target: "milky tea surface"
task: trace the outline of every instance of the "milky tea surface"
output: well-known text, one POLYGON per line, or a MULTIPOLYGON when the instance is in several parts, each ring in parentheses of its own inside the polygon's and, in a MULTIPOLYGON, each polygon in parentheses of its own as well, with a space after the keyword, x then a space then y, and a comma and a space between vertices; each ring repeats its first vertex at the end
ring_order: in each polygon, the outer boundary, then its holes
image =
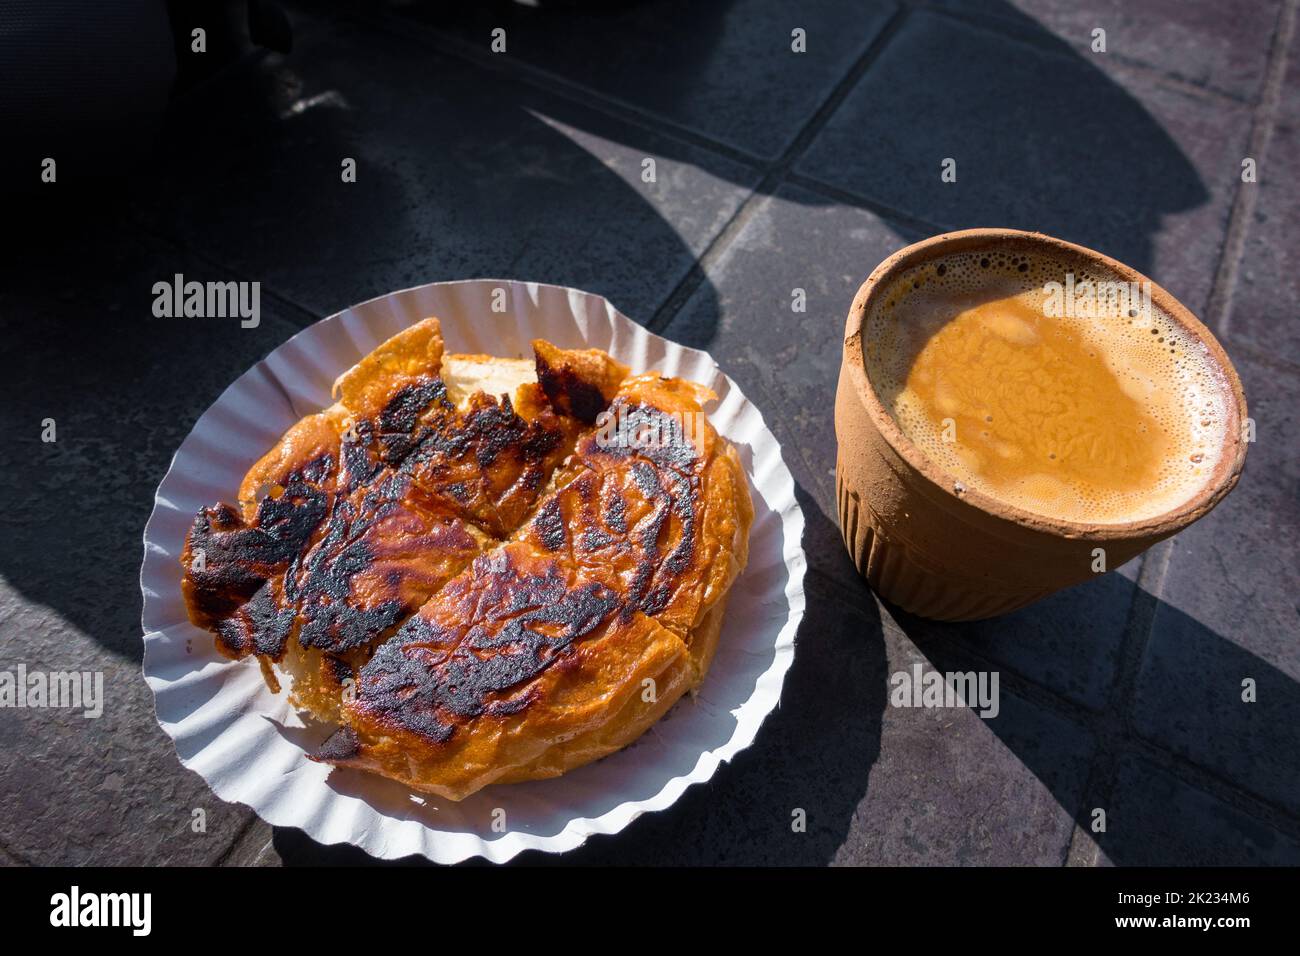
POLYGON ((885 407, 906 436, 958 483, 1035 514, 1086 523, 1119 523, 1161 515, 1195 496, 1212 474, 1224 444, 1229 392, 1222 372, 1204 345, 1150 302, 1149 291, 1106 275, 1079 274, 1078 267, 1038 255, 968 252, 932 261, 900 274, 878 298, 864 328, 866 373, 885 407))

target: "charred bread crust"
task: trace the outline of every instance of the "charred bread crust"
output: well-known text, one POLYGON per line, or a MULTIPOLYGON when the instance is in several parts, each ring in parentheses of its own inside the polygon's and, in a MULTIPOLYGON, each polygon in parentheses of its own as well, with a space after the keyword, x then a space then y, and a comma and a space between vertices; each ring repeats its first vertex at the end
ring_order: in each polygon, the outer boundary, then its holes
POLYGON ((612 401, 606 426, 580 440, 560 479, 557 491, 548 497, 518 536, 546 552, 561 553, 592 576, 625 593, 629 604, 685 637, 726 590, 747 561, 748 528, 753 514, 746 481, 734 449, 717 435, 700 406, 712 394, 689 383, 648 375, 629 378, 612 401))
POLYGON ((441 374, 444 347, 439 320, 431 317, 413 325, 382 343, 336 380, 334 390, 337 400, 353 415, 362 419, 373 419, 392 404, 395 397, 427 386, 441 374))
POLYGON ((396 469, 409 478, 429 496, 494 537, 502 537, 514 528, 532 509, 551 473, 567 454, 577 433, 549 408, 539 408, 530 420, 517 412, 509 395, 494 397, 479 393, 469 398, 466 409, 436 407, 421 417, 410 434, 410 445, 396 469))
MULTIPOLYGON (((196 515, 183 552, 183 591, 192 622, 214 632, 222 654, 236 658, 252 654, 280 663, 290 642, 340 655, 382 641, 474 556, 523 522, 578 436, 581 424, 554 411, 535 381, 521 383, 513 395, 474 394, 460 407, 451 401, 442 377, 443 349, 437 319, 428 319, 388 340, 337 380, 338 404, 298 422, 249 472, 241 484, 241 510, 219 504, 196 515)), ((532 364, 516 360, 511 366, 532 376, 532 364)))
POLYGON ((344 717, 355 743, 346 759, 318 754, 318 759, 380 772, 414 788, 457 800, 501 778, 524 779, 555 775, 570 766, 554 748, 563 742, 586 754, 599 750, 598 738, 619 736, 611 720, 644 719, 647 710, 660 714, 689 687, 688 651, 680 638, 641 613, 623 616, 618 596, 596 582, 582 582, 571 568, 516 541, 480 557, 462 576, 439 592, 360 672, 354 700, 344 702, 344 717), (639 703, 649 687, 654 693, 645 708, 639 703))
POLYGON ((344 726, 312 759, 379 772, 423 791, 458 800, 487 784, 552 777, 626 746, 703 679, 717 646, 728 588, 745 565, 753 506, 736 451, 718 436, 701 411, 713 393, 683 380, 637 375, 599 350, 563 350, 535 341, 535 382, 522 361, 481 356, 445 356, 437 321, 430 319, 383 343, 336 382, 337 405, 299 422, 250 470, 240 488, 241 508, 221 504, 200 511, 186 540, 183 589, 192 621, 214 632, 218 648, 229 657, 257 655, 271 683, 270 661, 292 676, 291 703, 344 726))
POLYGON ((441 589, 360 672, 354 698, 342 706, 350 744, 343 758, 336 747, 316 759, 376 771, 455 801, 492 782, 512 782, 553 776, 618 750, 655 722, 683 693, 700 685, 716 650, 728 589, 745 564, 752 507, 736 450, 722 440, 701 413, 707 390, 651 375, 625 380, 609 407, 627 427, 584 434, 550 492, 514 540, 477 558, 471 567, 441 589))
POLYGON ((629 373, 629 369, 601 350, 563 350, 542 339, 533 340, 538 382, 553 406, 559 413, 571 416, 588 425, 594 424, 597 418, 608 406, 619 386, 629 373))

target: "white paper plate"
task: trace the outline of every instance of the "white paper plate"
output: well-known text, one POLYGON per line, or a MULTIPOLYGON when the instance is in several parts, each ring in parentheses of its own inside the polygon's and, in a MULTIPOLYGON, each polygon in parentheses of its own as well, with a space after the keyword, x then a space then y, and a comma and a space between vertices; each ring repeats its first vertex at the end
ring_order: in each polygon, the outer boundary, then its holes
POLYGON ((752 742, 762 721, 777 705, 804 607, 803 517, 795 498, 793 480, 760 413, 706 353, 673 344, 630 321, 601 296, 555 286, 492 279, 430 284, 385 295, 320 321, 296 335, 243 375, 204 413, 181 446, 156 493, 155 506, 144 533, 143 589, 144 676, 154 693, 158 723, 173 740, 182 763, 202 776, 221 799, 246 804, 271 825, 298 827, 320 843, 350 843, 382 859, 418 854, 446 864, 478 855, 500 863, 529 848, 559 853, 580 845, 593 833, 615 834, 644 812, 664 809, 752 742), (439 317, 448 351, 530 357, 530 339, 543 337, 562 347, 601 347, 637 372, 653 370, 707 384, 720 398, 708 412, 717 430, 735 444, 749 476, 756 514, 751 532, 749 565, 733 586, 716 659, 697 695, 685 698, 637 742, 622 751, 553 780, 488 787, 457 804, 434 797, 416 799, 406 787, 370 774, 313 763, 304 756, 333 729, 304 723, 281 695, 270 694, 253 659, 232 663, 216 653, 211 635, 189 624, 180 592, 179 554, 196 510, 220 501, 233 501, 244 472, 298 419, 330 404, 333 380, 383 340, 430 314, 439 317))

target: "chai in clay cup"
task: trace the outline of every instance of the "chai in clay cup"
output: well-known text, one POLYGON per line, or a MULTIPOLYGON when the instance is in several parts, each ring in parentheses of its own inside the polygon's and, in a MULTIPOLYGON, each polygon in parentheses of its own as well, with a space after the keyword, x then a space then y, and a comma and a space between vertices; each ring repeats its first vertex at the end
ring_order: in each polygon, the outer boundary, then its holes
POLYGON ((1125 282, 1150 282, 1144 275, 1100 253, 1038 233, 985 228, 942 234, 904 248, 881 263, 858 290, 847 319, 835 410, 839 518, 843 539, 859 571, 883 599, 917 616, 944 621, 978 620, 1005 614, 1122 564, 1208 513, 1235 486, 1244 464, 1246 405, 1239 378, 1219 343, 1205 327, 1169 293, 1151 281, 1152 303, 1204 345, 1222 375, 1226 414, 1221 454, 1203 486, 1189 499, 1160 515, 1124 523, 1086 524, 1031 513, 963 485, 935 464, 903 433, 874 390, 864 363, 864 328, 874 300, 896 275, 908 268, 955 253, 997 251, 1046 255, 1125 282))

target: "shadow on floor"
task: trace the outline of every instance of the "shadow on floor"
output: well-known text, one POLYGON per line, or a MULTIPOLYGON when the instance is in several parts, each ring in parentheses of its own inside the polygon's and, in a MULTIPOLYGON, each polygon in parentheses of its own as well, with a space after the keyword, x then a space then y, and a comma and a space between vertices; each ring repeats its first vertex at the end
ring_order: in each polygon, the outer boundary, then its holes
MULTIPOLYGON (((795 173, 851 190, 866 201, 943 229, 998 226, 1041 231, 1103 251, 1146 273, 1153 267, 1152 240, 1166 217, 1204 204, 1209 196, 1192 162, 1149 110, 1077 49, 1005 0, 951 1, 943 6, 962 19, 931 9, 911 9, 890 25, 891 36, 794 168, 795 173), (958 158, 958 181, 941 181, 941 160, 958 158)), ((505 29, 511 56, 624 103, 671 119, 684 127, 763 154, 773 125, 789 140, 812 119, 813 109, 793 110, 792 102, 820 104, 833 83, 788 51, 790 22, 809 26, 810 56, 843 46, 845 71, 867 46, 826 35, 875 36, 898 6, 891 1, 855 4, 852 24, 843 23, 829 4, 795 12, 764 2, 697 3, 673 0, 532 7, 506 0, 481 4, 406 0, 388 5, 398 16, 421 22, 472 47, 485 46, 492 28, 505 29), (729 109, 704 109, 723 90, 729 109)), ((689 147, 669 144, 638 128, 623 142, 691 163, 689 147)), ((799 202, 832 202, 801 194, 799 202)))
MULTIPOLYGON (((290 58, 268 57, 202 89, 172 112, 162 150, 127 182, 36 201, 9 220, 23 246, 0 271, 0 330, 15 361, 0 419, 13 452, 1 480, 10 515, 0 574, 29 601, 49 606, 115 654, 138 658, 140 535, 157 481, 190 425, 230 381, 310 318, 299 309, 269 306, 262 333, 154 320, 148 313, 152 283, 182 270, 194 278, 260 277, 313 308, 338 308, 400 286, 440 278, 503 274, 582 286, 650 311, 663 284, 646 281, 666 262, 690 261, 696 253, 638 190, 554 122, 694 166, 702 161, 698 148, 540 94, 446 57, 388 56, 393 47, 303 23, 290 58), (344 155, 362 155, 370 171, 344 199, 322 191, 344 155), (44 417, 59 421, 60 443, 46 446, 37 437, 44 417), (293 105, 315 97, 316 107, 295 115, 293 105)), ((1203 202, 1206 193, 1187 158, 1142 105, 1054 36, 999 3, 1033 45, 1005 57, 1008 40, 978 31, 955 33, 943 55, 944 24, 912 13, 863 81, 874 95, 850 98, 809 160, 808 173, 847 182, 871 200, 941 226, 1008 225, 1041 229, 1103 250, 1147 271, 1161 217, 1203 202), (938 164, 957 140, 989 189, 940 192, 938 164), (933 192, 910 187, 914 170, 933 170, 933 192)), ((599 839, 568 858, 576 862, 825 863, 841 845, 878 752, 887 678, 879 617, 870 601, 850 608, 829 600, 811 600, 782 705, 750 748, 705 787, 694 788, 669 812, 643 818, 617 839, 599 839), (807 810, 813 829, 787 845, 768 836, 797 806, 807 810)), ((659 42, 680 32, 693 4, 661 5, 633 41, 619 19, 539 21, 516 9, 511 29, 540 31, 544 42, 575 34, 585 47, 659 42)), ((682 53, 668 43, 664 52, 686 84, 655 89, 648 107, 671 114, 714 54, 717 36, 699 28, 682 53)), ((1111 798, 1129 817, 1160 819, 1152 778, 1139 772, 1111 798)), ((1112 830, 1101 844, 1118 863, 1160 857, 1155 836, 1112 830)), ((274 838, 287 862, 331 856, 292 830, 274 838)), ((1051 741, 1010 745, 1040 777, 1051 780, 1051 741)), ((738 162, 709 167, 723 180, 749 182, 754 171, 738 162)), ((644 78, 607 76, 608 93, 619 98, 644 78)), ((1294 709, 1296 686, 1274 672, 1275 695, 1294 709)), ((715 29, 744 29, 744 19, 718 15, 715 29)), ((1208 819, 1185 829, 1194 836, 1215 836, 1208 819)), ((826 523, 815 506, 804 506, 807 520, 826 523)), ((1230 736, 1251 728, 1229 724, 1216 730, 1230 736)))
MULTIPOLYGON (((867 777, 879 754, 881 715, 885 705, 886 667, 880 620, 873 601, 851 608, 827 595, 823 581, 806 577, 807 611, 798 635, 794 662, 785 680, 780 707, 766 719, 754 743, 707 783, 690 788, 669 810, 642 816, 619 835, 593 838, 583 847, 564 855, 563 862, 584 865, 818 865, 828 863, 845 840, 854 813, 867 788, 867 777), (807 832, 792 831, 795 810, 806 814, 807 832)), ((366 864, 376 862, 354 847, 323 847, 294 828, 275 828, 272 844, 286 865, 366 864)), ((558 859, 532 850, 515 859, 516 865, 545 865, 558 859)), ((827 521, 800 490, 801 506, 810 525, 827 521)), ((804 539, 822 540, 834 529, 808 528, 804 539)), ((418 857, 402 863, 424 863, 418 857)))
MULTIPOLYGON (((1184 782, 1169 771, 1178 759, 1143 742, 1152 740, 1182 757, 1194 756, 1198 762, 1256 793, 1268 791, 1268 776, 1296 773, 1284 762, 1295 746, 1294 714, 1300 711, 1300 685, 1275 667, 1141 589, 1135 599, 1149 606, 1159 627, 1175 634, 1180 653, 1161 659, 1156 640, 1148 641, 1131 702, 1111 699, 1089 724, 1098 739, 1101 757, 1095 764, 1089 794, 1081 795, 1077 779, 1058 772, 1075 757, 1076 739, 1043 734, 1040 723, 1024 720, 1026 708, 1006 707, 987 723, 997 736, 1049 789, 1080 826, 1091 832, 1097 808, 1105 810, 1105 830, 1092 836, 1111 864, 1168 866, 1288 864, 1300 863, 1300 842, 1289 841, 1242 810, 1251 802, 1233 794, 1222 800, 1184 782), (1242 700, 1244 676, 1255 680, 1256 703, 1242 700)), ((988 624, 941 624, 922 620, 898 611, 895 619, 930 662, 932 668, 941 672, 990 669, 969 653, 981 651, 980 633, 988 624)), ((1074 590, 1094 594, 1104 579, 1074 590)), ((1088 600, 1075 603, 1081 619, 1089 613, 1088 600)))
MULTIPOLYGON (((672 279, 655 269, 674 262, 684 275, 695 254, 639 188, 533 111, 535 93, 445 57, 373 56, 351 36, 309 21, 299 24, 297 54, 246 58, 174 104, 160 148, 129 177, 66 181, 15 197, 6 206, 7 229, 19 238, 0 267, 0 331, 13 355, 0 422, 13 449, 0 482, 13 511, 0 574, 30 602, 48 606, 114 653, 139 659, 139 537, 171 455, 199 415, 238 375, 315 317, 394 289, 440 279, 503 275, 576 286, 608 295, 630 314, 644 320, 670 291, 672 279), (261 325, 244 330, 237 319, 154 318, 152 286, 179 273, 195 280, 259 279, 263 284, 261 325), (361 157, 357 183, 340 188, 340 156, 361 157), (40 441, 44 420, 56 421, 58 442, 40 441), (327 99, 299 114, 292 106, 319 94, 327 99), (296 307, 268 294, 274 289, 309 307, 296 307)), ((594 133, 611 137, 620 127, 594 118, 594 133)))

